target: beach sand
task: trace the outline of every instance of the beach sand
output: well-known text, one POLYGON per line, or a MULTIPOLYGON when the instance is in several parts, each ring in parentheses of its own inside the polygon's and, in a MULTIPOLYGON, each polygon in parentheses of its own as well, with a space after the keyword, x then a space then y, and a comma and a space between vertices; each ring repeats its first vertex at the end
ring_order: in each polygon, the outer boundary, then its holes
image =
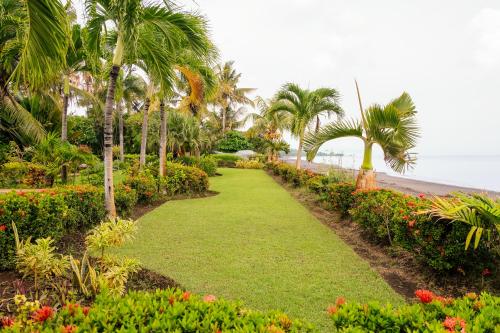
MULTIPOLYGON (((452 192, 479 193, 484 193, 493 198, 500 198, 500 192, 488 191, 489 190, 470 188, 436 183, 411 179, 407 178, 392 176, 382 172, 376 172, 377 184, 382 188, 394 189, 406 193, 416 195, 421 193, 428 195, 446 195, 452 192)), ((319 173, 325 173, 333 167, 331 165, 302 161, 301 167, 319 173)), ((295 159, 289 158, 291 159, 283 159, 284 162, 295 165, 295 159)), ((357 171, 349 169, 345 169, 356 175, 357 171)))

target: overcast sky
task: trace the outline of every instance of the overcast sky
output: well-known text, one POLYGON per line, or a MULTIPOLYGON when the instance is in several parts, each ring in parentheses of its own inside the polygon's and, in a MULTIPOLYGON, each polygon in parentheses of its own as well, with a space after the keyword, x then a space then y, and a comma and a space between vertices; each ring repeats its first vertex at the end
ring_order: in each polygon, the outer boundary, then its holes
MULTIPOLYGON (((500 155, 500 0, 413 0, 350 0, 184 0, 185 7, 200 11, 209 19, 213 38, 221 52, 221 61, 234 60, 236 69, 243 74, 241 86, 257 88, 257 94, 267 98, 271 96, 286 82, 295 82, 312 89, 323 86, 337 88, 342 95, 342 104, 348 116, 359 117, 354 87, 354 79, 359 80, 364 106, 375 102, 383 104, 407 90, 416 104, 423 135, 416 150, 422 154, 489 154, 500 155)), ((327 144, 325 149, 340 152, 360 151, 362 145, 353 138, 327 144)))

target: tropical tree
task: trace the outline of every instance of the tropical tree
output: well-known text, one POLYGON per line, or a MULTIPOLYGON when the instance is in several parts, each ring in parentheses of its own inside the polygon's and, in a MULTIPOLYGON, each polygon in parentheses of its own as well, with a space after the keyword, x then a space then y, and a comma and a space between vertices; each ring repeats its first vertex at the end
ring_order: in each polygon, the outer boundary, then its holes
POLYGON ((409 152, 415 147, 419 134, 419 128, 416 122, 416 109, 411 97, 406 92, 383 107, 377 104, 372 105, 364 111, 358 89, 358 93, 361 116, 361 121, 351 120, 343 120, 327 125, 318 132, 308 136, 305 141, 308 154, 308 160, 312 160, 321 146, 328 141, 340 138, 351 137, 356 137, 362 140, 364 144, 364 155, 362 164, 357 177, 356 187, 360 189, 372 189, 376 187, 375 173, 373 172, 372 155, 373 146, 378 145, 382 148, 386 162, 394 171, 402 173, 415 163, 415 155, 409 152))
POLYGON ((206 43, 207 29, 204 19, 194 14, 183 12, 168 2, 168 6, 152 3, 145 3, 140 0, 86 0, 86 11, 89 18, 88 26, 90 43, 97 56, 104 43, 112 40, 113 56, 111 69, 109 73, 108 88, 105 107, 104 140, 105 188, 105 198, 107 214, 112 217, 117 216, 114 201, 113 170, 113 134, 112 119, 116 81, 120 70, 123 64, 144 64, 148 69, 147 73, 152 81, 159 82, 166 87, 170 86, 174 73, 171 59, 181 46, 188 45, 195 54, 204 55, 208 47, 206 43))
POLYGON ((18 137, 24 135, 30 137, 36 142, 44 138, 46 133, 40 123, 24 108, 19 103, 18 95, 27 94, 29 90, 44 88, 56 79, 66 62, 65 56, 67 51, 69 27, 65 9, 62 3, 56 0, 0 0, 0 119, 7 123, 7 128, 0 124, 0 130, 18 137))
POLYGON ((270 117, 274 117, 276 113, 282 113, 288 116, 288 127, 292 135, 299 139, 296 162, 296 168, 300 170, 303 144, 305 135, 311 123, 315 120, 317 116, 323 115, 336 114, 340 117, 345 113, 339 104, 340 95, 335 89, 329 88, 321 88, 314 90, 303 89, 295 83, 287 83, 282 88, 275 96, 275 103, 269 108, 268 113, 270 117))
POLYGON ((235 113, 234 109, 239 105, 253 105, 252 100, 246 95, 256 89, 250 88, 242 88, 238 87, 239 82, 241 77, 241 73, 237 73, 233 66, 235 62, 231 61, 226 63, 223 65, 217 65, 215 70, 217 77, 217 87, 211 102, 215 105, 220 106, 220 114, 222 134, 227 130, 228 114, 232 112, 235 113))

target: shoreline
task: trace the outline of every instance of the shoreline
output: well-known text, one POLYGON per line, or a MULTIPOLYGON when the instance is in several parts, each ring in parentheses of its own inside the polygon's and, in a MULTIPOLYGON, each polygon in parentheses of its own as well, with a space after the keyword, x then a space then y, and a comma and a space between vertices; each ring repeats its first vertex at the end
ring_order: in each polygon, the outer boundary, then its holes
MULTIPOLYGON (((376 172, 377 185, 378 185, 382 188, 394 189, 402 192, 414 195, 422 194, 443 196, 453 192, 478 193, 483 193, 493 198, 500 198, 500 192, 482 189, 451 185, 413 179, 404 177, 391 176, 381 172, 376 172)), ((319 173, 325 173, 334 166, 323 163, 321 163, 302 161, 301 167, 319 173)), ((295 164, 295 158, 286 158, 281 161, 290 164, 295 164)), ((356 175, 357 170, 347 169, 344 168, 344 170, 352 172, 356 175)))

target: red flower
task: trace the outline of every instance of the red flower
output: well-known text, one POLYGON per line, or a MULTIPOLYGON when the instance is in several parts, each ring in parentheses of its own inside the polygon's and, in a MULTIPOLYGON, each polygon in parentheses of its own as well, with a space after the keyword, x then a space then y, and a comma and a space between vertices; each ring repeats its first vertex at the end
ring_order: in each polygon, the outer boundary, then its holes
POLYGON ((409 207, 414 207, 417 205, 413 202, 408 202, 407 205, 409 207))
POLYGON ((215 301, 216 300, 216 296, 212 295, 206 295, 205 297, 204 295, 203 301, 209 303, 211 303, 215 301))
POLYGON ((90 307, 86 306, 82 308, 82 311, 85 316, 89 316, 88 315, 90 311, 90 307))
POLYGON ((461 331, 463 333, 465 333, 466 332, 465 327, 466 329, 466 324, 465 320, 464 320, 459 317, 446 317, 446 318, 443 323, 444 327, 450 332, 455 332, 457 324, 460 325, 461 331))
POLYGON ((340 307, 346 303, 346 301, 344 297, 338 297, 336 300, 336 306, 340 307))
POLYGON ((410 218, 406 215, 405 215, 401 218, 404 220, 408 220, 410 218))
POLYGON ((327 309, 328 314, 330 315, 334 315, 338 310, 336 306, 332 305, 330 305, 327 309))
POLYGON ((405 210, 401 209, 399 210, 400 214, 404 213, 404 211, 405 210))
POLYGON ((62 333, 72 333, 76 332, 77 328, 75 325, 69 325, 62 327, 61 330, 62 333))
POLYGON ((419 298, 422 303, 428 303, 432 302, 432 301, 435 296, 431 291, 427 290, 417 290, 415 293, 415 295, 419 298))
POLYGON ((187 291, 183 293, 182 297, 184 301, 188 301, 190 299, 191 293, 188 291, 187 291))
POLYGON ((492 272, 488 269, 490 268, 486 268, 482 271, 482 275, 486 277, 487 276, 491 276, 492 274, 492 272))
POLYGON ((79 310, 80 306, 79 304, 74 304, 68 303, 70 304, 65 305, 65 307, 68 311, 68 313, 72 316, 74 316, 78 308, 79 310))
POLYGON ((170 296, 169 299, 169 304, 172 305, 173 305, 175 301, 175 297, 174 296, 170 296))
POLYGON ((53 308, 49 306, 43 306, 43 307, 35 311, 32 315, 32 319, 37 322, 43 322, 52 317, 54 313, 54 312, 53 308))
POLYGON ((422 193, 418 194, 418 196, 420 199, 424 199, 425 197, 426 196, 422 193))
POLYGON ((410 220, 412 221, 408 221, 408 227, 413 228, 415 225, 416 221, 414 220, 410 220))
POLYGON ((11 318, 6 316, 1 318, 0 319, 0 328, 7 327, 12 327, 14 324, 14 320, 11 318))
POLYGON ((0 225, 0 232, 4 232, 7 228, 6 225, 0 225))

